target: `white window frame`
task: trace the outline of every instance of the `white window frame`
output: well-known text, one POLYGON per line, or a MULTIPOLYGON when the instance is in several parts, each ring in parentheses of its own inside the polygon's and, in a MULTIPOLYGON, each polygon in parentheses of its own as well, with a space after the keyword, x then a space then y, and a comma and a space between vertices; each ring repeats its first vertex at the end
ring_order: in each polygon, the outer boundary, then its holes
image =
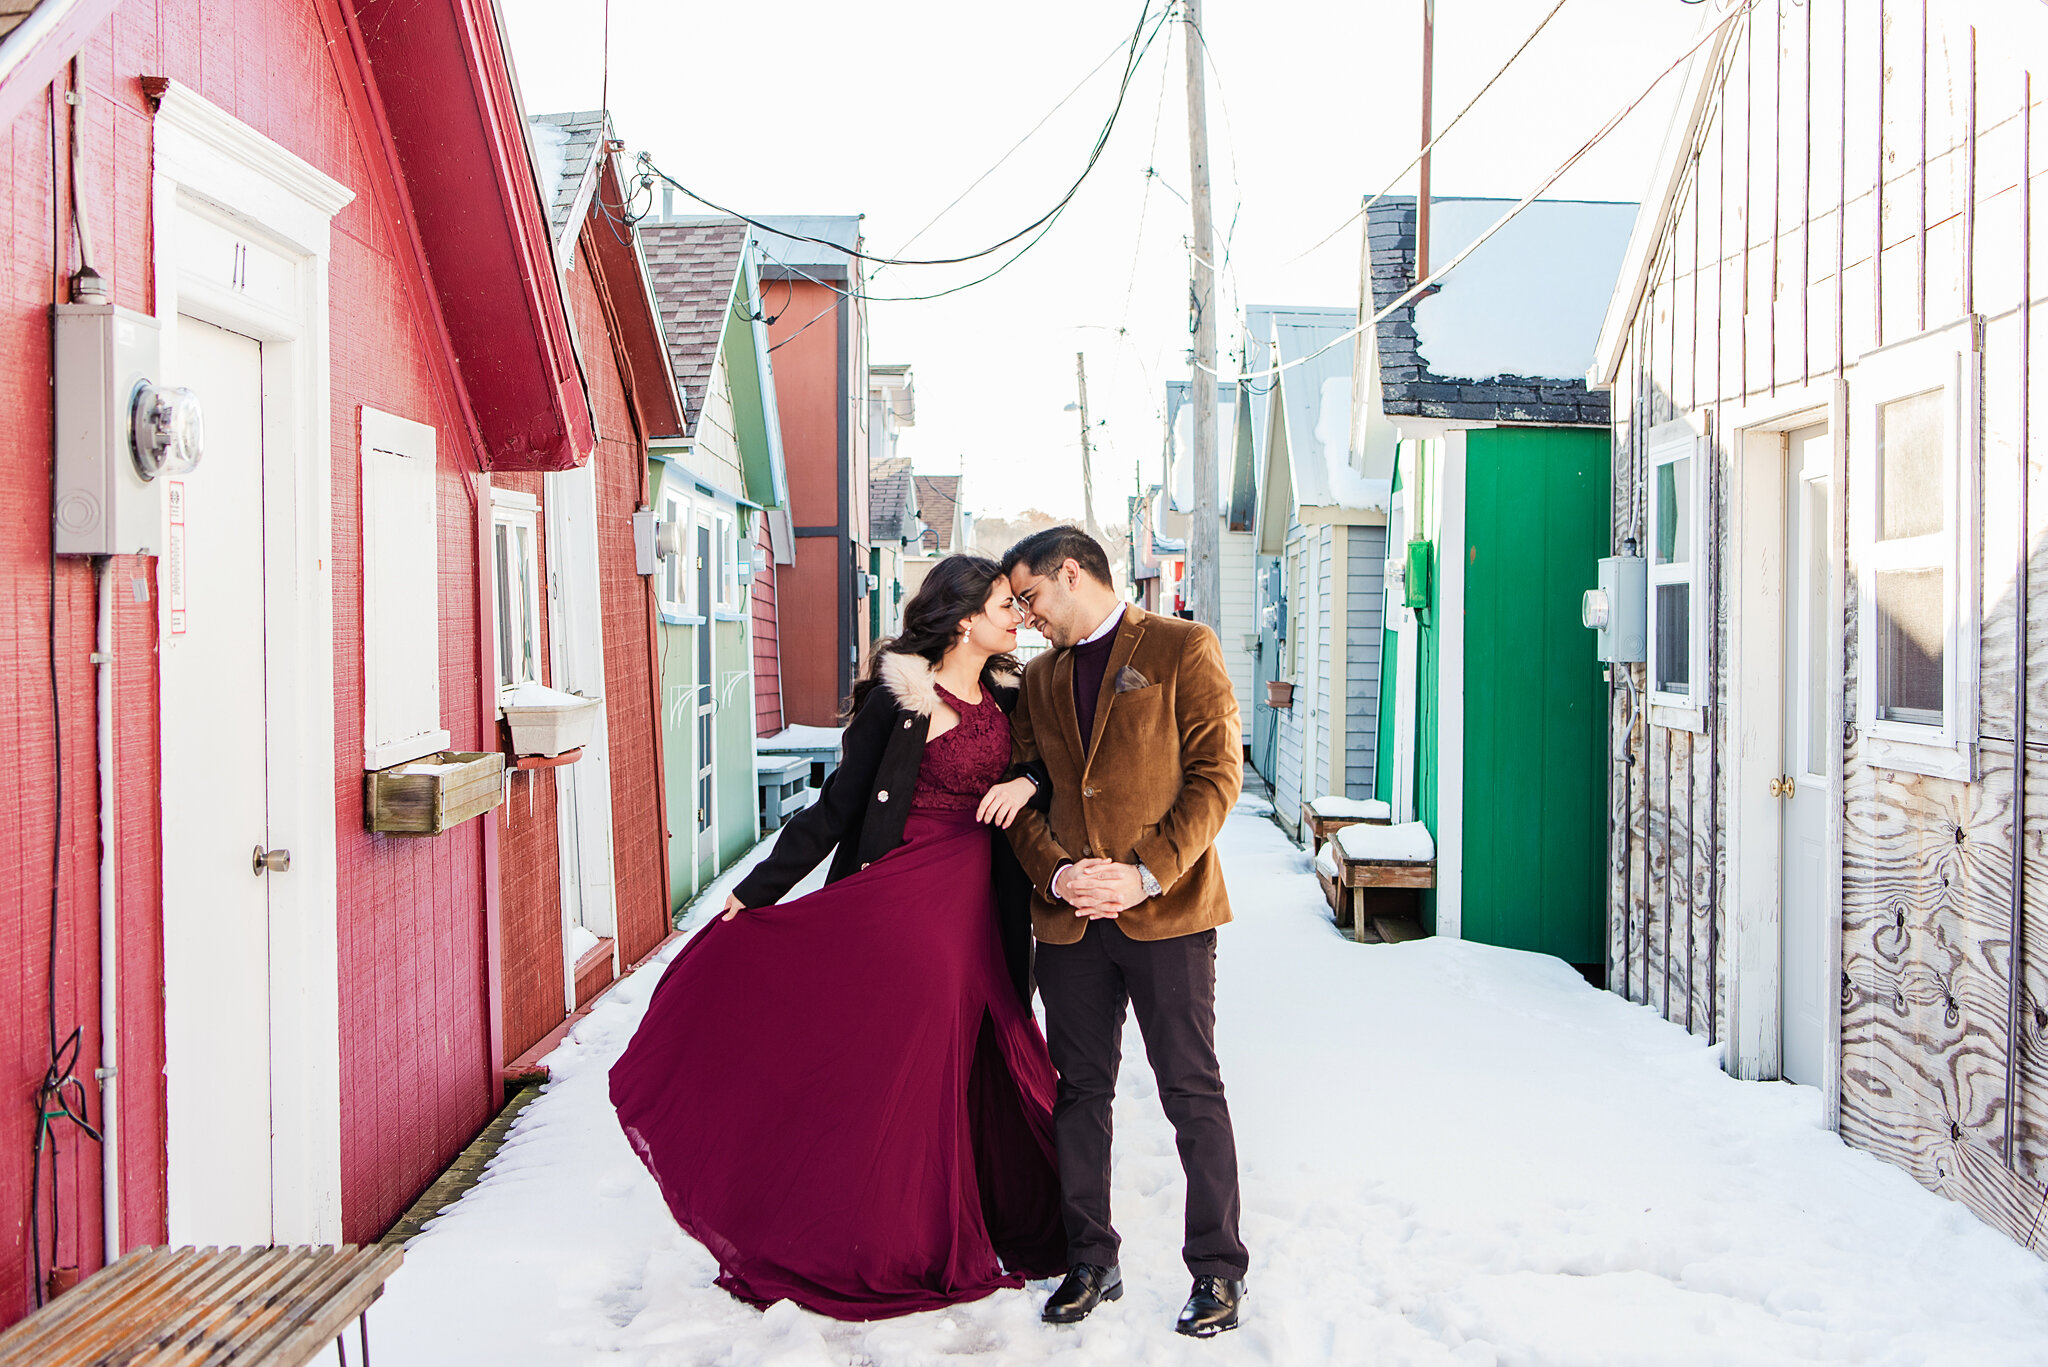
POLYGON ((690 572, 694 548, 694 502, 687 494, 665 487, 660 495, 659 524, 677 526, 678 551, 676 555, 658 558, 656 580, 657 597, 663 617, 672 624, 697 615, 695 599, 695 576, 690 572))
POLYGON ((512 489, 491 489, 492 540, 490 561, 493 581, 492 626, 494 663, 500 698, 527 678, 507 678, 502 666, 504 642, 499 635, 500 606, 509 587, 498 576, 497 540, 500 527, 523 528, 528 532, 524 554, 529 566, 525 601, 512 604, 515 629, 530 640, 533 665, 531 682, 542 682, 542 643, 540 635, 542 584, 539 548, 540 524, 538 500, 532 495, 512 489))
POLYGON ((713 514, 713 548, 718 559, 714 581, 718 612, 735 615, 740 609, 738 550, 735 510, 720 507, 713 514))
POLYGON ((1644 501, 1646 542, 1642 548, 1646 561, 1648 584, 1645 607, 1648 616, 1646 673, 1651 707, 1675 714, 1665 719, 1653 719, 1680 729, 1698 730, 1705 705, 1706 613, 1703 609, 1706 479, 1711 447, 1696 417, 1686 416, 1652 427, 1646 436, 1644 501), (1689 559, 1679 564, 1659 565, 1656 558, 1662 521, 1656 492, 1660 467, 1688 457, 1692 461, 1688 535, 1689 559), (1657 687, 1659 640, 1657 603, 1659 587, 1684 583, 1688 591, 1687 689, 1682 693, 1657 687))
POLYGON ((1863 355, 1850 377, 1851 547, 1857 593, 1855 725, 1865 741, 1864 757, 1875 766, 1967 782, 1974 779, 1981 621, 1978 588, 1979 415, 1981 410, 1981 331, 1976 318, 1970 318, 1863 355), (1942 723, 1934 725, 1878 717, 1875 579, 1880 572, 1936 568, 1944 573, 1942 723), (1938 390, 1944 395, 1942 469, 1943 529, 1921 537, 1881 541, 1877 538, 1879 422, 1883 405, 1938 390))

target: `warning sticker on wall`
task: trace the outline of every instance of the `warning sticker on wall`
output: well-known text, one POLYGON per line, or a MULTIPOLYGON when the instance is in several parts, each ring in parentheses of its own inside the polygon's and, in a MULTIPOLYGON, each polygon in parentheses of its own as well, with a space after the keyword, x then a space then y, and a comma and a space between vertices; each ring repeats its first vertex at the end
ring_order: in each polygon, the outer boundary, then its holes
POLYGON ((187 629, 186 594, 186 489, 183 481, 173 480, 167 482, 167 499, 169 511, 169 529, 167 555, 169 629, 172 635, 184 635, 187 629))

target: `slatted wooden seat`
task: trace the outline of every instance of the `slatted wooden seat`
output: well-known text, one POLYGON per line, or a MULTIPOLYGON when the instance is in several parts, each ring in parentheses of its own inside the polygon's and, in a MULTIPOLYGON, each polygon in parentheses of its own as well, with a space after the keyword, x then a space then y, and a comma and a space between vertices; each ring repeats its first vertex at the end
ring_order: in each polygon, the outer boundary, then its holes
POLYGON ((169 1367, 173 1363, 226 1367, 301 1367, 336 1342, 351 1319, 358 1320, 363 1361, 368 1362, 367 1311, 403 1260, 403 1249, 342 1247, 138 1248, 0 1335, 0 1367, 81 1367, 115 1364, 125 1367, 169 1367))
POLYGON ((1330 798, 1305 801, 1302 807, 1303 828, 1309 833, 1311 855, 1320 850, 1324 842, 1334 836, 1336 831, 1355 824, 1391 824, 1391 815, 1387 803, 1375 801, 1370 803, 1345 801, 1340 804, 1344 810, 1326 813, 1318 809, 1318 804, 1333 805, 1330 798), (1362 814, 1358 809, 1372 808, 1371 814, 1362 814))
MULTIPOLYGON (((1347 893, 1349 916, 1339 911, 1339 925, 1349 924, 1355 940, 1366 942, 1369 928, 1383 940, 1394 941, 1416 938, 1422 934, 1414 904, 1419 901, 1419 891, 1434 887, 1435 863, 1433 845, 1426 858, 1394 857, 1372 847, 1384 842, 1339 834, 1333 841, 1332 854, 1339 873, 1337 881, 1347 893)), ((1410 829, 1396 826, 1386 833, 1390 835, 1410 829)), ((1420 838, 1427 844, 1426 832, 1420 838)))

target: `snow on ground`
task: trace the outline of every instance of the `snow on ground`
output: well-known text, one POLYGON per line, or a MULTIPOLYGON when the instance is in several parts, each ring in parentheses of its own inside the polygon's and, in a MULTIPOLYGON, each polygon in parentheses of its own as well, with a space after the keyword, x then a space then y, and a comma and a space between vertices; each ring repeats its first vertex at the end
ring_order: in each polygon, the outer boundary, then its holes
MULTIPOLYGON (((2048 1337, 2048 1268, 1953 1205, 1823 1131, 1814 1090, 1730 1080, 1705 1045, 1542 957, 1444 940, 1357 947, 1336 932, 1303 855, 1247 800, 1220 842, 1239 919, 1221 932, 1219 1038, 1240 1144, 1246 1237, 1254 1256, 1244 1328, 1205 1344, 1170 1332, 1189 1280, 1177 1259, 1183 1183, 1134 1029, 1116 1110, 1115 1206, 1129 1294, 1075 1329, 1051 1330, 1036 1318, 1045 1285, 942 1311, 867 1325, 839 1324, 781 1304, 759 1314, 712 1287, 713 1260, 679 1231, 616 1127, 605 1072, 634 1029, 661 964, 624 981, 552 1056, 553 1082, 528 1109, 482 1184, 418 1238, 371 1320, 376 1363, 759 1365, 1282 1363, 1759 1367, 1779 1363, 2038 1364, 2048 1337)), ((715 906, 738 871, 706 895, 715 906)))

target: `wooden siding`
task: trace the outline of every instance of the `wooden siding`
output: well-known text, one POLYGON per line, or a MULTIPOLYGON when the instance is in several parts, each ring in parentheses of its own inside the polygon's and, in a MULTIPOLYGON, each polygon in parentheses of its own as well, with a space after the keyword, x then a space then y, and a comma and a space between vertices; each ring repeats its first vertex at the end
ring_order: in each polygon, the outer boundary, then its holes
POLYGON ((1222 591, 1220 642, 1244 723, 1247 744, 1251 737, 1251 721, 1256 700, 1253 694, 1255 657, 1247 642, 1257 638, 1254 538, 1250 532, 1220 532, 1220 568, 1222 591))
POLYGON ((1310 608, 1312 653, 1310 657, 1312 673, 1297 694, 1306 693, 1313 699, 1305 736, 1308 749, 1304 771, 1309 798, 1331 793, 1333 689, 1332 652, 1333 585, 1332 580, 1332 551, 1333 529, 1327 525, 1314 528, 1310 539, 1312 563, 1309 573, 1312 586, 1310 608))
POLYGON ((1298 826, 1304 793, 1303 761, 1306 750, 1304 738, 1310 695, 1300 663, 1308 657, 1308 625, 1311 596, 1304 584, 1310 530, 1291 524, 1281 558, 1285 588, 1288 641, 1283 649, 1284 664, 1279 677, 1294 682, 1295 694, 1291 707, 1278 710, 1278 725, 1275 791, 1276 811, 1283 825, 1291 831, 1298 826))
POLYGON ((1376 763, 1381 695, 1381 651, 1384 632, 1384 573, 1387 533, 1385 526, 1353 526, 1342 529, 1347 539, 1345 600, 1346 728, 1342 793, 1353 798, 1370 798, 1376 795, 1376 763))
MULTIPOLYGON (((849 403, 841 384, 839 357, 846 330, 839 303, 829 286, 802 280, 778 280, 771 286, 778 299, 787 298, 770 327, 778 413, 784 445, 792 523, 797 530, 792 564, 777 567, 776 586, 781 619, 797 625, 781 657, 782 709, 786 724, 841 725, 841 708, 851 689, 858 624, 847 606, 851 596, 851 542, 843 529, 864 526, 853 519, 865 516, 864 507, 842 506, 841 489, 854 462, 841 434, 849 403)), ((849 494, 864 487, 864 478, 848 483, 849 494)))
POLYGON ((585 226, 577 268, 569 277, 569 300, 578 335, 586 339, 585 359, 598 439, 595 455, 599 574, 611 785, 614 894, 620 964, 634 966, 664 940, 672 928, 662 887, 663 810, 657 788, 660 754, 654 683, 652 579, 638 574, 631 522, 634 509, 652 505, 644 438, 615 360, 617 349, 596 346, 611 316, 592 286, 591 234, 612 231, 603 216, 594 214, 585 226))
POLYGON ((731 494, 745 495, 746 487, 740 457, 740 441, 735 418, 730 371, 726 354, 721 350, 708 386, 706 402, 697 427, 697 459, 690 462, 699 473, 719 488, 731 494))
MULTIPOLYGON (((1715 435, 1706 504, 1709 631, 1704 670, 1710 703, 1704 732, 1648 726, 1619 691, 1610 705, 1609 967, 1612 987, 1708 1039, 1724 1037, 1729 1003, 1727 813, 1736 758, 1726 719, 1730 450, 1722 429, 1736 410, 1809 383, 1842 381, 1856 413, 1859 356, 1974 314, 1982 319, 1980 684, 1976 781, 1950 781, 1876 767, 1855 735, 1840 747, 1841 1134, 1963 1203, 2016 1240, 2039 1247, 2048 1162, 2048 928, 2040 854, 2048 825, 2048 629, 2036 615, 2019 620, 2015 570, 2024 538, 2029 595, 2043 589, 2048 498, 2028 447, 2048 427, 2043 358, 2027 295, 2048 278, 2048 235, 2039 212, 2047 150, 2040 113, 2044 65, 1996 31, 1973 36, 1947 7, 1910 0, 1809 0, 1804 6, 1763 6, 1742 17, 1723 52, 1642 302, 1632 317, 1615 397, 1613 528, 1616 545, 1642 517, 1637 471, 1648 427, 1679 414, 1706 412, 1715 435), (2029 673, 2025 735, 2015 736, 2015 641, 2024 641, 2029 673), (2012 884, 2015 847, 2026 852, 2018 900, 2012 884)), ((1858 618, 1855 578, 1842 556, 1844 716, 1854 722, 1858 618)))
MULTIPOLYGON (((518 1058, 567 1016, 555 770, 512 771, 507 774, 507 797, 489 817, 498 825, 503 1048, 507 1058, 518 1058)), ((541 473, 495 475, 492 487, 520 491, 541 500, 545 495, 541 473)), ((539 615, 536 657, 542 683, 551 683, 548 612, 539 615)), ((549 569, 545 515, 536 518, 536 558, 540 584, 548 583, 549 569)))
POLYGON ((754 687, 755 735, 762 737, 772 736, 784 728, 780 667, 780 637, 776 593, 777 570, 765 514, 754 513, 755 537, 763 567, 754 577, 750 593, 754 687))

